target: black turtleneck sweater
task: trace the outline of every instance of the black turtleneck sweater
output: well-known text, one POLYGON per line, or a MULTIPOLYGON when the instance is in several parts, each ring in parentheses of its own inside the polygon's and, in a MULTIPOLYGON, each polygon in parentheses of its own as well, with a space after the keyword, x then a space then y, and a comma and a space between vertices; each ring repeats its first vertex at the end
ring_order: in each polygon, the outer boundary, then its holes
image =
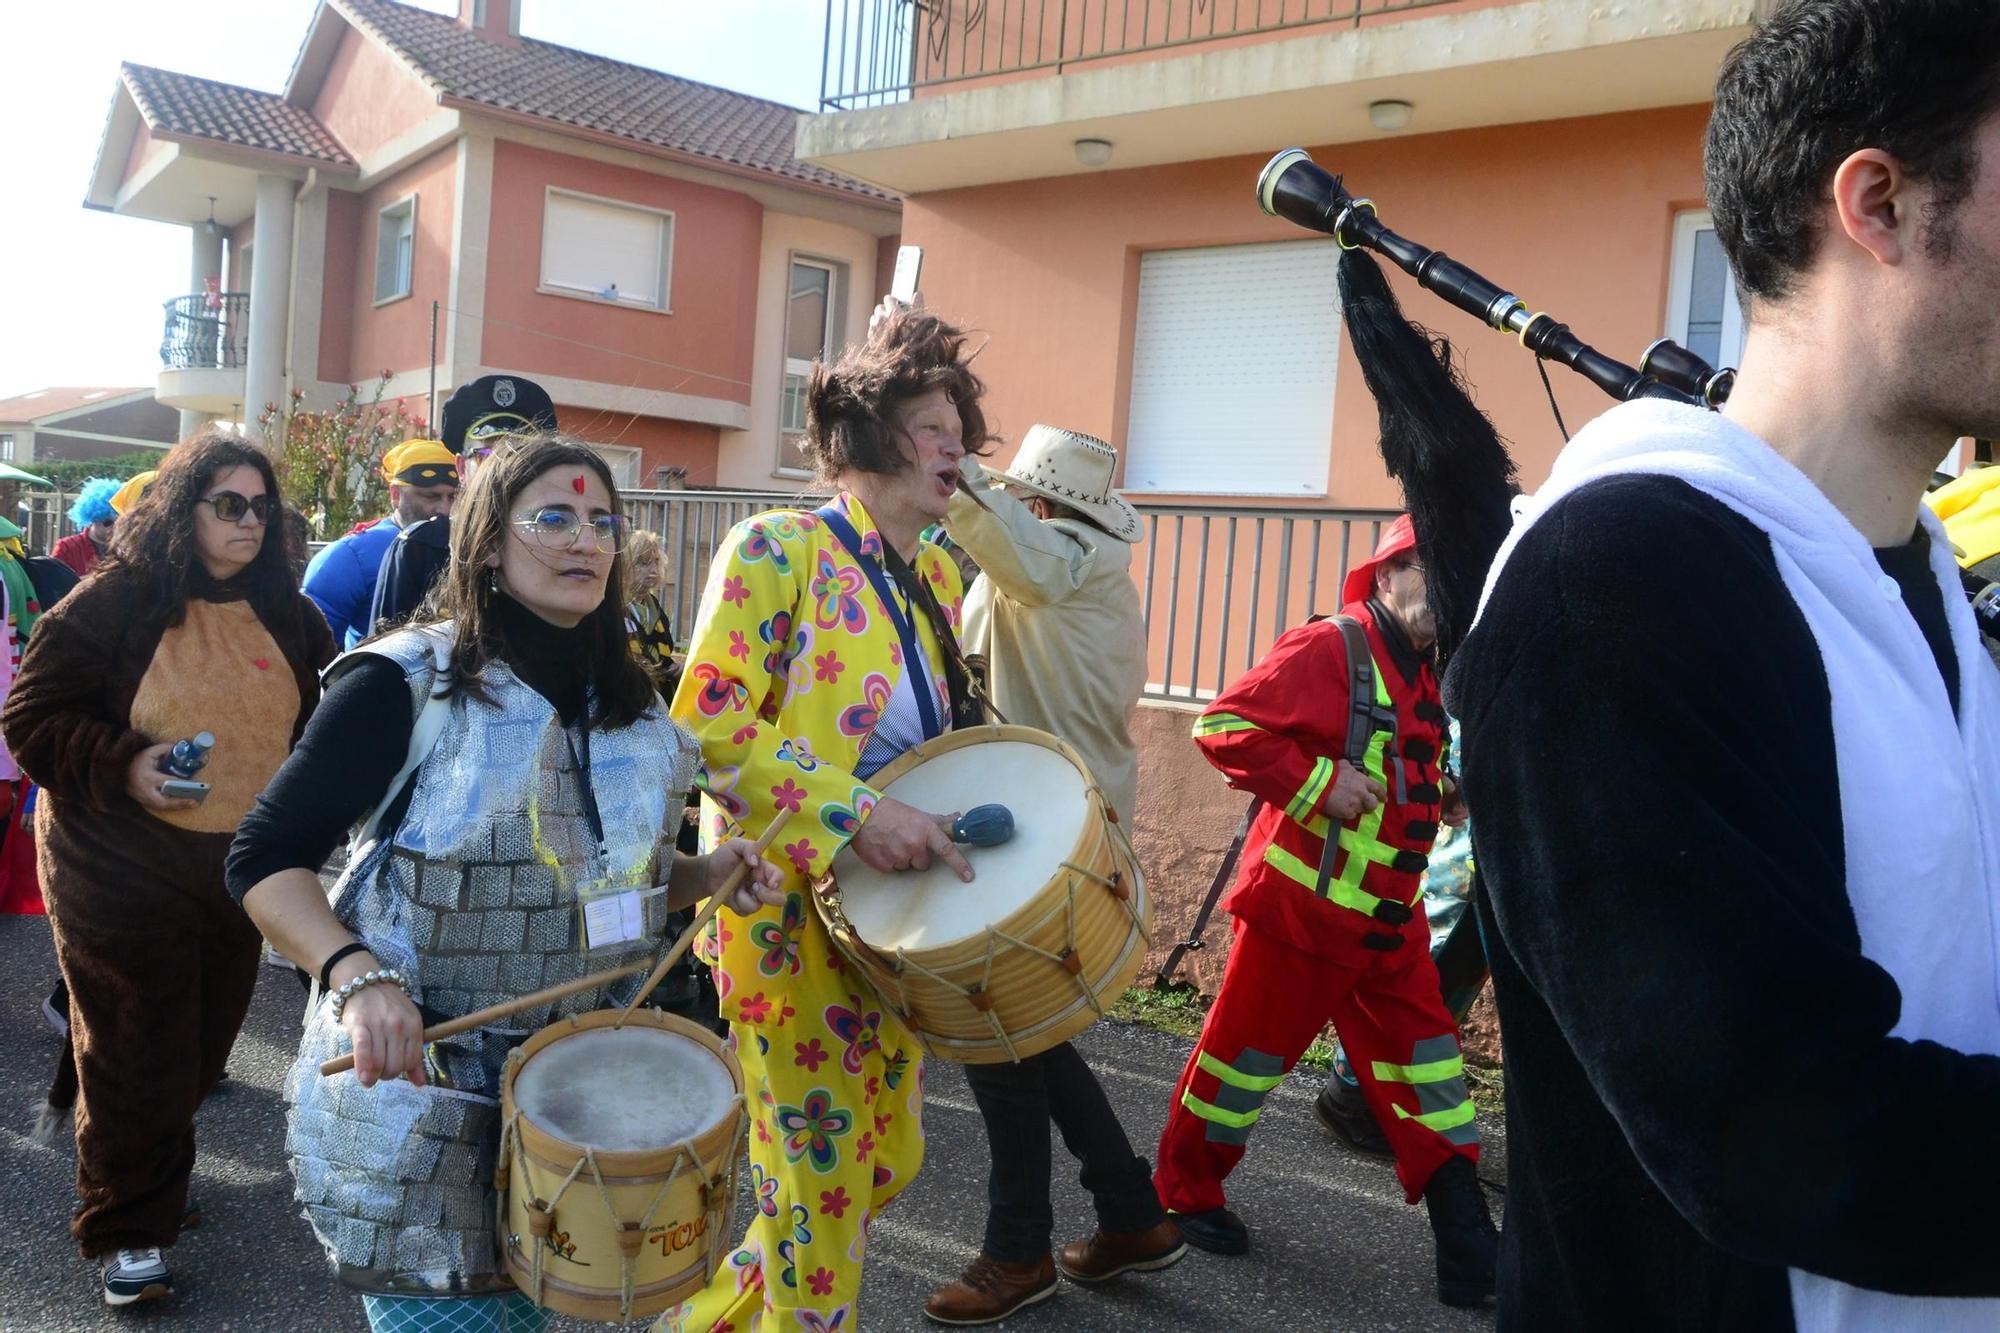
MULTIPOLYGON (((318 872, 354 825, 376 805, 404 762, 414 721, 405 671, 391 659, 365 654, 329 688, 293 752, 240 825, 226 862, 226 888, 239 901, 255 884, 283 870, 302 868, 318 872)), ((495 599, 492 609, 497 655, 522 681, 550 702, 566 726, 582 715, 587 697, 589 652, 582 628, 564 629, 548 623, 503 595, 495 599)), ((391 808, 390 824, 402 811, 391 808)))

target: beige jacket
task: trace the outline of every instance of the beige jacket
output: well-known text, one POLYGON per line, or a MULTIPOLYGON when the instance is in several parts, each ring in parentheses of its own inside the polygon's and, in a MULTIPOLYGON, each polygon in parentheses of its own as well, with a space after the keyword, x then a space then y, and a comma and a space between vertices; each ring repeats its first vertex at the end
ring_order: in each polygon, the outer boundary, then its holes
POLYGON ((1131 570, 1132 547, 1087 523, 1042 519, 997 486, 981 486, 980 495, 991 511, 983 510, 962 492, 953 496, 946 521, 947 533, 979 563, 982 573, 965 597, 961 641, 965 651, 987 657, 992 698, 1010 722, 1044 729, 1075 747, 1123 821, 1130 822, 1136 799, 1139 763, 1127 722, 1144 686, 1148 648, 1131 570))

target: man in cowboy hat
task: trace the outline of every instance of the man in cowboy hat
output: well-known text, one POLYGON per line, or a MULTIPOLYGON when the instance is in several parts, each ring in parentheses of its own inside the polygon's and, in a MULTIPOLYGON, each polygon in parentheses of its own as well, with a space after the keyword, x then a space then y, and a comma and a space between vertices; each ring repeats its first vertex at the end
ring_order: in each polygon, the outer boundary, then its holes
MULTIPOLYGON (((558 428, 553 402, 538 384, 517 375, 485 375, 460 387, 448 399, 441 415, 443 447, 456 457, 461 475, 469 481, 472 470, 505 438, 553 432, 558 428)), ((398 533, 381 559, 381 573, 366 611, 369 630, 405 620, 420 605, 449 560, 449 512, 443 512, 398 533)))
MULTIPOLYGON (((1006 471, 985 470, 970 456, 960 465, 964 487, 951 499, 945 528, 983 571, 966 596, 961 643, 968 655, 987 661, 989 694, 1008 721, 1047 730, 1075 747, 1119 817, 1129 820, 1136 800, 1137 756, 1127 725, 1146 676, 1146 639, 1130 568, 1132 543, 1142 535, 1137 513, 1110 489, 1118 458, 1114 447, 1087 435, 1036 424, 1006 471)), ((930 1296, 926 1316, 954 1326, 995 1322, 1055 1291, 1057 1265, 1074 1281, 1094 1284, 1127 1272, 1163 1269, 1181 1258, 1186 1245, 1159 1202, 1145 1159, 1135 1153, 1095 1075, 1069 1042, 1020 1063, 965 1066, 967 1078, 986 1124, 990 1148, 989 1210, 981 1252, 961 1277, 930 1296), (1082 1164, 1082 1179, 1094 1195, 1099 1227, 1090 1239, 1066 1244, 1052 1265, 1051 1119, 1082 1164)))
POLYGON ((338 644, 351 648, 369 633, 371 623, 368 613, 386 553, 402 531, 431 517, 449 514, 459 489, 457 458, 437 440, 409 440, 386 451, 380 467, 388 486, 392 513, 373 525, 343 537, 326 547, 307 565, 302 590, 322 610, 338 644))
POLYGON ((1262 799, 1244 848, 1242 872, 1223 905, 1236 920, 1224 981, 1176 1088, 1154 1182, 1189 1242, 1220 1255, 1248 1253, 1248 1228, 1225 1204, 1223 1182, 1242 1156, 1266 1097, 1331 1019, 1388 1138, 1408 1201, 1426 1200, 1436 1241, 1439 1299, 1450 1305, 1479 1305, 1494 1292, 1497 1237, 1476 1181, 1478 1142, 1454 1020, 1441 1002, 1419 883, 1440 823, 1458 823, 1464 811, 1443 775, 1444 715, 1429 654, 1437 633, 1408 515, 1388 527, 1372 557, 1348 573, 1339 617, 1314 619, 1282 635, 1263 659, 1213 701, 1193 728, 1204 755, 1236 787, 1262 799))

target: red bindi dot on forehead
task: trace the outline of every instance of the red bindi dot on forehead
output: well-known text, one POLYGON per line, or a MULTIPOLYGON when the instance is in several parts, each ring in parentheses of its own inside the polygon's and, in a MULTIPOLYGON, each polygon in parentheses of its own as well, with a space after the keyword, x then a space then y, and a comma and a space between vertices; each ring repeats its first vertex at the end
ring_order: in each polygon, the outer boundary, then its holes
POLYGON ((580 495, 584 493, 586 485, 585 477, 579 473, 572 481, 572 487, 575 492, 580 495))

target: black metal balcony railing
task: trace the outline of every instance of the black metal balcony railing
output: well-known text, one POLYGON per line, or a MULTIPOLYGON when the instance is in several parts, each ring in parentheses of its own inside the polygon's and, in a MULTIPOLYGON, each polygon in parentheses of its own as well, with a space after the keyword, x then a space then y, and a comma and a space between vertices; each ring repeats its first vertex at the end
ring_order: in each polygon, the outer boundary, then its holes
POLYGON ((245 366, 248 331, 249 294, 245 293, 223 293, 216 297, 200 294, 177 297, 165 302, 165 327, 160 352, 163 368, 171 370, 200 369, 241 369, 245 366))
POLYGON ((1356 26, 1371 18, 1448 4, 1455 0, 828 0, 823 61, 821 106, 831 112, 900 102, 919 89, 1221 39, 1253 36, 1291 28, 1343 23, 1356 26))

